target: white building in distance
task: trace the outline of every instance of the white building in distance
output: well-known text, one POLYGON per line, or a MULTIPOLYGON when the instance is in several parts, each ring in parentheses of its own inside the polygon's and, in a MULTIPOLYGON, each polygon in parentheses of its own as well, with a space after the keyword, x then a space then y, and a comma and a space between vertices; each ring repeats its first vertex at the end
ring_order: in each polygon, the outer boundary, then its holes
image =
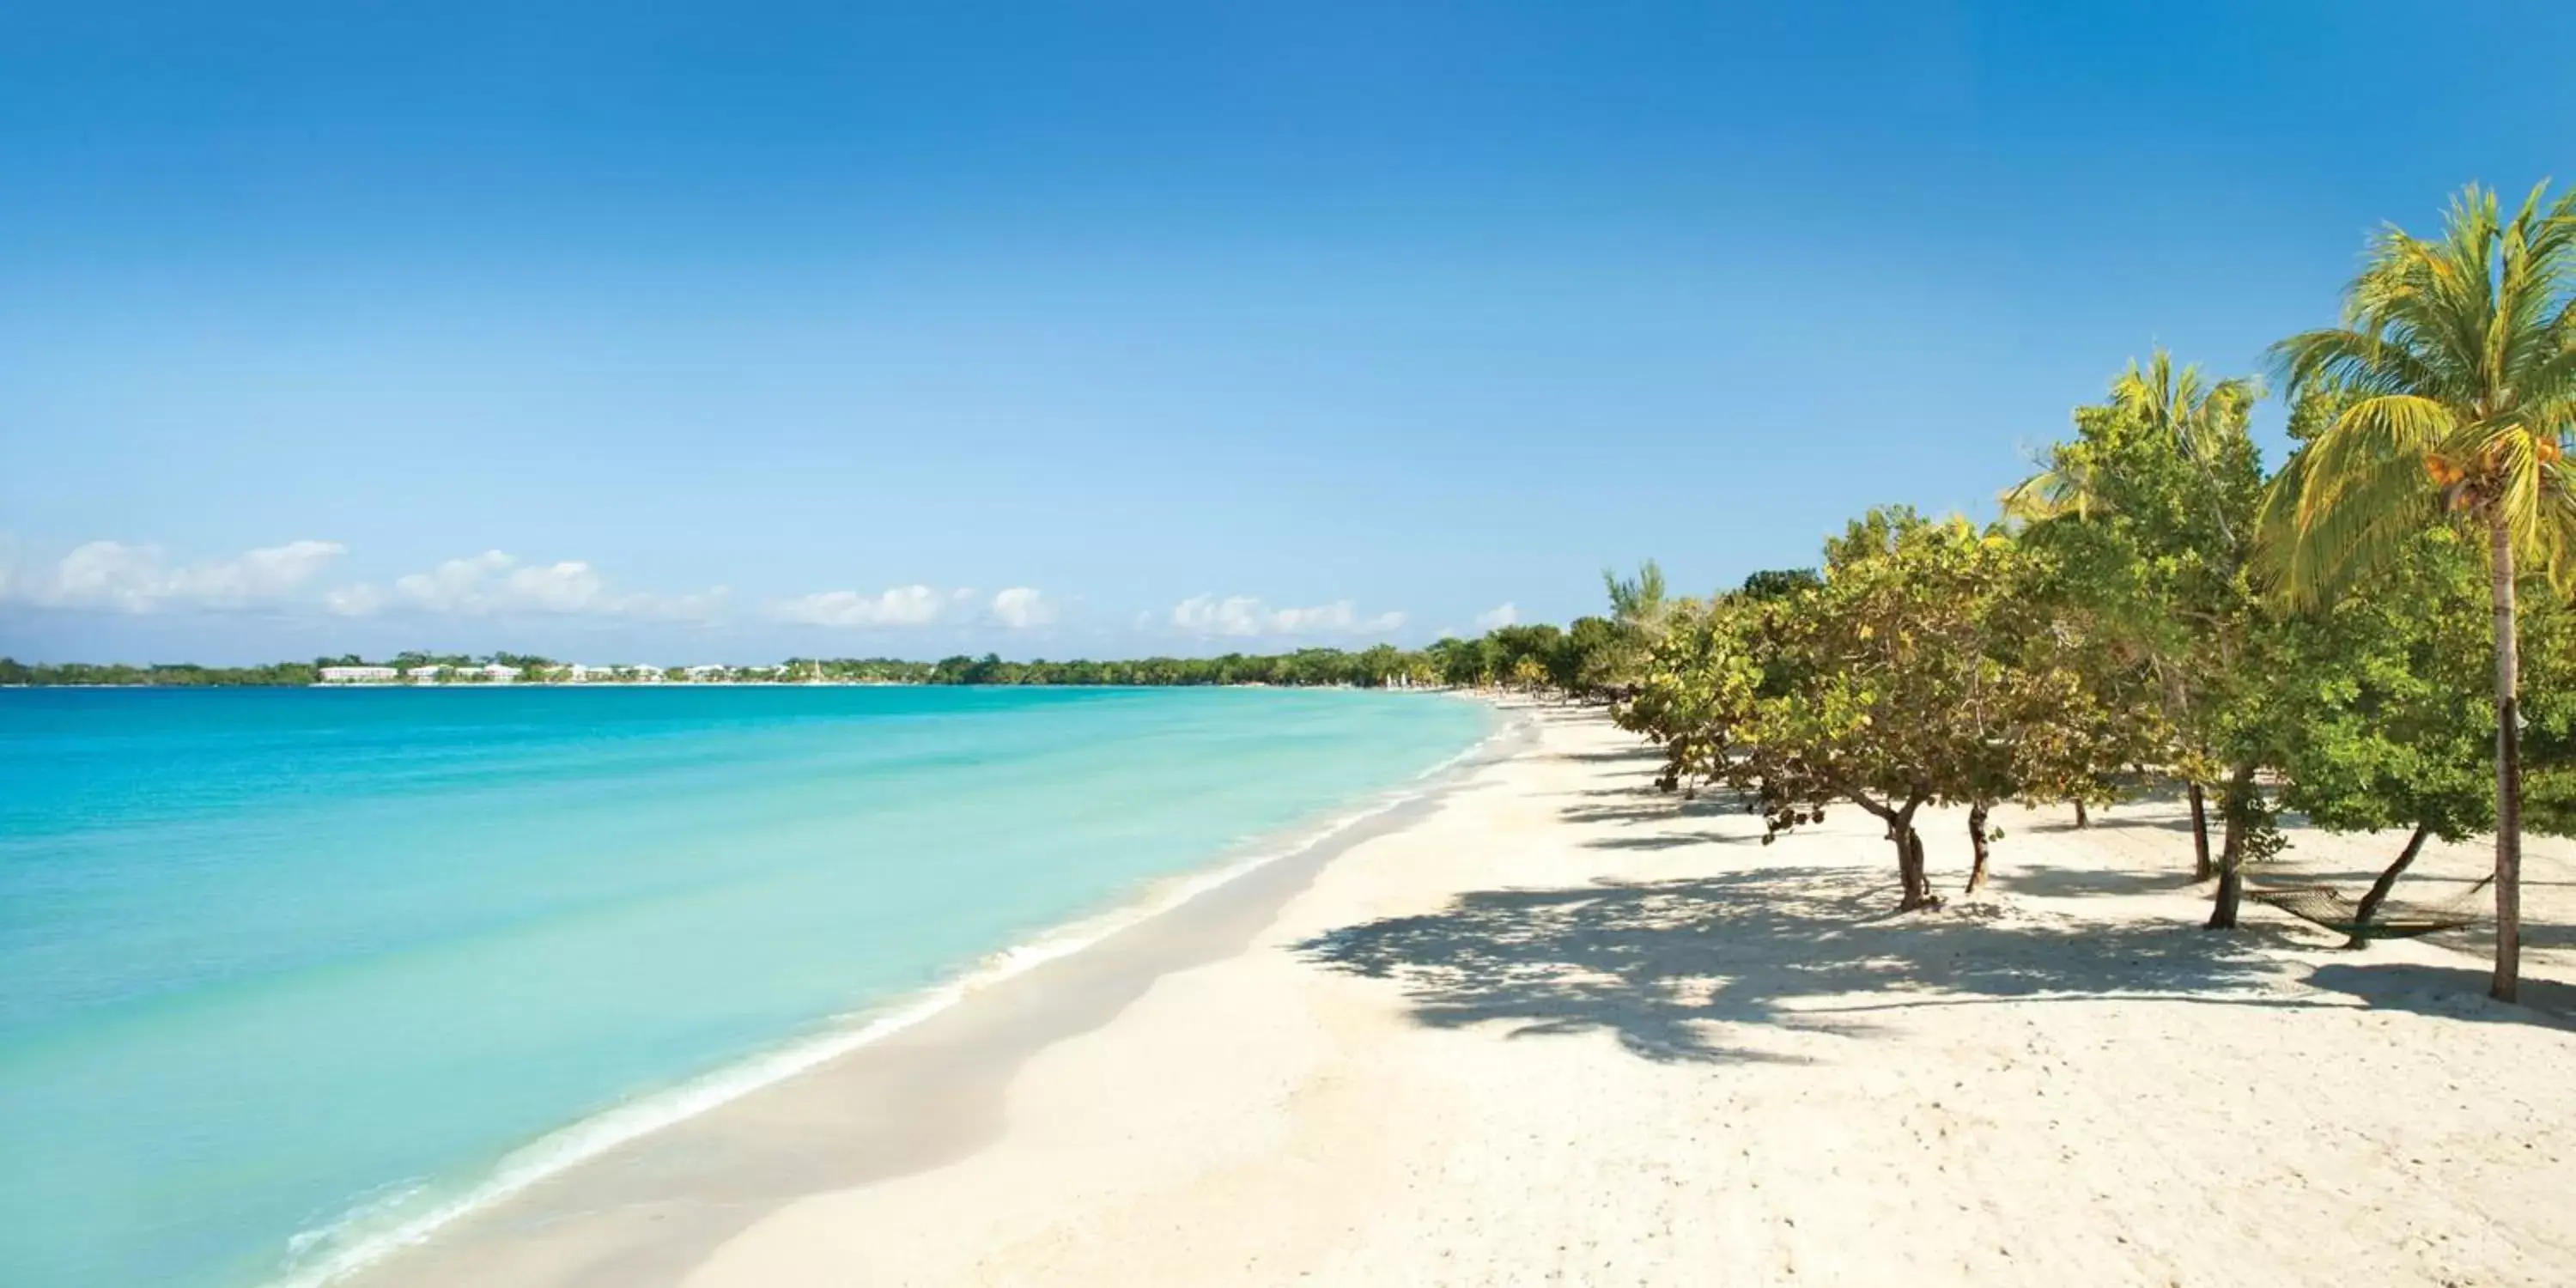
POLYGON ((319 682, 326 684, 350 684, 389 683, 398 679, 399 673, 395 668, 387 666, 326 666, 319 669, 319 682))

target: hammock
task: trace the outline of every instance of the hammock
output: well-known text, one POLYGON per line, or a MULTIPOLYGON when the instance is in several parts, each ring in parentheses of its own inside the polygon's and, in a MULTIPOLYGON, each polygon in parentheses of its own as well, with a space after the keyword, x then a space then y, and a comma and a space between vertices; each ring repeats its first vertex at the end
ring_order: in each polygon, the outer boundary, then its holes
POLYGON ((2360 902, 2329 886, 2267 887, 2247 886, 2248 897, 2320 926, 2362 940, 2411 938, 2475 924, 2484 914, 2471 903, 2493 880, 2488 876, 2453 898, 2434 904, 2409 903, 2392 898, 2381 902, 2367 926, 2357 924, 2360 902))

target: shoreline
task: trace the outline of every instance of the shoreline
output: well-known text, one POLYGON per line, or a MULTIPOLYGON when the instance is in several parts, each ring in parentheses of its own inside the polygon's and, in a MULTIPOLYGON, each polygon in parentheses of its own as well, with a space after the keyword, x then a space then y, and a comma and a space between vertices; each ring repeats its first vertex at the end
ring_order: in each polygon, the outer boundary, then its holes
MULTIPOLYGON (((1814 1282, 1872 1285, 2570 1282, 2576 1237, 2554 1200, 2576 1182, 2576 1112, 2562 1102, 2576 1028, 2560 1013, 2488 1002, 2474 934, 2379 945, 2363 954, 2266 908, 2232 936, 2203 933, 2179 805, 2152 797, 2101 811, 2081 830, 2059 811, 2005 809, 1993 887, 1937 913, 1898 915, 1884 837, 1855 809, 1762 846, 1760 821, 1728 803, 1652 792, 1653 755, 1592 712, 1524 706, 1511 719, 1527 734, 1363 834, 1279 863, 987 990, 890 1039, 637 1141, 467 1220, 349 1282, 395 1288, 842 1288, 857 1283, 1201 1285, 1814 1282)), ((2377 869, 2388 838, 2301 831, 2285 868, 2344 882, 2377 869)), ((2535 845, 2534 924, 2576 925, 2576 848, 2535 845)), ((1930 864, 1946 894, 1964 877, 1968 847, 1957 811, 1925 811, 1930 864)), ((2533 950, 2533 1000, 2576 1008, 2576 941, 2533 950)), ((2416 895, 2468 881, 2483 860, 2474 845, 2427 847, 2416 895)))
MULTIPOLYGON (((1403 825, 1476 770, 1529 738, 1528 725, 1504 708, 1487 734, 1455 755, 1315 821, 1211 857, 1207 864, 1148 882, 1126 898, 987 954, 941 980, 710 1072, 573 1122, 509 1153, 456 1195, 378 1230, 363 1227, 371 1209, 390 1205, 381 1198, 360 1204, 325 1226, 296 1235, 293 1244, 339 1242, 354 1224, 347 1246, 265 1281, 264 1288, 457 1283, 457 1271, 438 1268, 451 1258, 480 1259, 489 1251, 475 1244, 478 1224, 509 1225, 517 1205, 565 1201, 577 1209, 583 1198, 547 1191, 578 1186, 584 1169, 620 1166, 620 1154, 649 1151, 657 1138, 807 1079, 881 1080, 918 1088, 918 1074, 901 1069, 840 1069, 877 1052, 887 1064, 938 1060, 944 1048, 1028 1007, 1021 994, 1099 993, 1108 977, 1154 965, 1159 955, 1118 941, 1153 936, 1158 923, 1184 919, 1190 927, 1172 940, 1284 900, 1342 852, 1403 825)), ((918 1122, 906 1124, 891 1154, 906 1158, 924 1148, 918 1122)), ((694 687, 638 684, 453 686, 430 687, 694 687)), ((1491 700, 1469 691, 1438 690, 1441 695, 1493 707, 1491 700)), ((962 1122, 941 1138, 962 1140, 972 1134, 962 1122)), ((315 685, 328 688, 405 688, 422 686, 315 685)), ((534 1218, 549 1226, 567 1218, 553 1214, 534 1218)), ((1178 968, 1167 961, 1150 973, 1178 968)))

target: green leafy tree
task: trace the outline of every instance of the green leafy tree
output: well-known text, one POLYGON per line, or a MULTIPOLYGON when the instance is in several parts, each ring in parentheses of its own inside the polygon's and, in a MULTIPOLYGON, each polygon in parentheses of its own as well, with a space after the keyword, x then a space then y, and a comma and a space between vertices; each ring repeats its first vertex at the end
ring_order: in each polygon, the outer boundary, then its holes
POLYGON ((1550 682, 1570 695, 1589 696, 1616 691, 1636 675, 1648 650, 1614 621, 1588 615, 1571 622, 1549 666, 1550 682))
POLYGON ((1974 860, 1966 889, 1973 894, 1986 883, 1989 865, 1989 812, 2000 801, 2076 803, 2081 827, 2083 805, 2115 799, 2118 775, 2170 745, 2161 710, 2143 673, 2123 655, 2118 637, 2088 612, 2085 597, 2069 590, 2062 567, 2045 547, 2024 541, 2018 544, 1985 627, 1987 659, 1976 699, 1953 717, 1967 723, 1955 780, 1945 798, 1966 804, 1974 860))
MULTIPOLYGON (((2495 813, 2492 767, 2496 709, 2483 683, 2492 659, 2483 553, 2454 529, 2426 529, 2337 602, 2290 623, 2278 683, 2292 718, 2285 721, 2283 804, 2329 832, 2405 829, 2409 837, 2360 902, 2356 924, 2365 928, 2429 839, 2460 841, 2493 828, 2495 813)), ((2546 591, 2527 607, 2520 624, 2525 646, 2526 719, 2534 726, 2525 768, 2540 805, 2526 821, 2533 829, 2565 834, 2571 776, 2568 729, 2576 708, 2575 639, 2563 601, 2546 591)), ((2367 942, 2357 929, 2351 947, 2367 942)))
POLYGON ((2153 757, 2183 778, 2192 811, 2196 877, 2220 879, 2210 924, 2234 925, 2244 861, 2271 842, 2257 777, 2265 742, 2252 695, 2261 686, 2260 654, 2270 622, 2252 575, 2263 492, 2260 458, 2250 434, 2250 411, 2261 392, 2249 379, 2212 380, 2159 350, 2115 379, 2105 402, 2076 409, 2077 436, 2049 448, 2041 471, 2004 494, 2004 507, 2063 570, 2058 583, 2103 644, 2103 690, 2130 686, 2110 670, 2133 666, 2155 699, 2166 743, 2153 757), (2219 782, 2226 839, 2214 863, 2208 839, 2206 784, 2219 782))
POLYGON ((1936 907, 1915 818, 1925 804, 1952 800, 1971 805, 1973 843, 1985 848, 1985 808, 2016 790, 2027 769, 2015 735, 2063 692, 2066 676, 2029 670, 2037 622, 2020 590, 2025 555, 2003 531, 1979 531, 1961 519, 1931 522, 1901 507, 1873 511, 1831 542, 1822 584, 1767 599, 1741 598, 1730 606, 1718 667, 1705 679, 1711 725, 1720 732, 1705 771, 1751 794, 1771 836, 1820 819, 1828 804, 1846 800, 1883 821, 1896 854, 1903 911, 1936 907))

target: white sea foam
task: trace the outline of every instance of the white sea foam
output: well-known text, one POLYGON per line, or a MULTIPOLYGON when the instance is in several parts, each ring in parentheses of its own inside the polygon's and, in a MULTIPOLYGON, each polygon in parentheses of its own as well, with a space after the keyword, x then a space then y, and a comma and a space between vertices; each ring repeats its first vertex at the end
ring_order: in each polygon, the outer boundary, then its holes
POLYGON ((988 955, 946 982, 692 1081, 629 1102, 547 1135, 503 1157, 484 1179, 463 1191, 416 1208, 411 1202, 430 1188, 416 1183, 371 1195, 326 1225, 297 1233, 288 1240, 288 1269, 270 1288, 317 1288, 346 1277, 470 1214, 496 1205, 548 1178, 664 1127, 687 1120, 921 1023, 983 988, 1076 953, 1273 863, 1327 842, 1348 829, 1431 793, 1440 778, 1526 727, 1517 720, 1504 723, 1464 751, 1423 771, 1403 787, 1365 798, 1361 805, 1216 866, 1155 882, 1125 903, 988 955))

